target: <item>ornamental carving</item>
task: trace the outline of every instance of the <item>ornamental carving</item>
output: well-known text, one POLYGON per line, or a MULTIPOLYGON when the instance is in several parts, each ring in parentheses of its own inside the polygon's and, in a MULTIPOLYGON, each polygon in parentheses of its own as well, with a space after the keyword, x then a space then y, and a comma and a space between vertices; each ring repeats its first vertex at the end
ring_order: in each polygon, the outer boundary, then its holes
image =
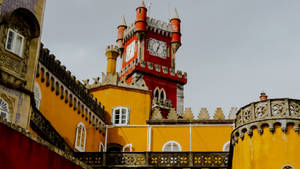
POLYGON ((299 102, 291 101, 289 105, 290 112, 292 116, 295 116, 300 117, 300 106, 299 102))
POLYGON ((262 103, 257 103, 255 106, 255 117, 260 119, 266 117, 267 115, 267 102, 260 102, 262 103))
POLYGON ((251 120, 251 107, 250 106, 248 107, 243 110, 243 116, 244 114, 243 118, 244 116, 244 121, 247 122, 251 120))
POLYGON ((286 115, 287 111, 287 107, 285 105, 286 102, 282 101, 274 101, 271 103, 272 115, 273 116, 282 116, 286 115))
POLYGON ((255 102, 241 108, 237 113, 237 117, 235 123, 235 128, 233 132, 233 142, 239 141, 237 137, 243 138, 245 131, 248 135, 252 135, 253 128, 257 128, 258 132, 262 135, 263 127, 261 126, 268 126, 270 132, 274 132, 274 126, 279 123, 283 132, 287 132, 287 124, 293 124, 293 129, 295 132, 299 132, 300 116, 300 100, 284 98, 282 99, 267 99, 269 100, 255 102))

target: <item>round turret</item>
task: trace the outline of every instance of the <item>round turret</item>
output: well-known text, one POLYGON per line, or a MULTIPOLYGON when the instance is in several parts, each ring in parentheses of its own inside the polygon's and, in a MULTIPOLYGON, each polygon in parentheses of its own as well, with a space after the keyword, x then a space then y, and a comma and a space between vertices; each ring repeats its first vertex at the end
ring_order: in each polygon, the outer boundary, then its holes
POLYGON ((140 5, 137 7, 136 12, 136 23, 135 21, 136 32, 142 32, 146 31, 147 25, 147 21, 146 23, 147 17, 147 7, 146 9, 145 4, 143 0, 140 5))
POLYGON ((121 51, 123 51, 124 47, 123 45, 124 32, 127 27, 124 15, 121 20, 121 24, 119 25, 117 29, 118 29, 118 38, 116 42, 117 42, 117 44, 121 51))
POLYGON ((285 99, 267 99, 265 92, 261 101, 252 103, 241 108, 236 115, 235 128, 232 134, 233 155, 232 159, 232 169, 272 169, 270 168, 287 169, 300 168, 300 163, 298 155, 300 148, 300 137, 299 133, 300 117, 300 100, 283 98, 285 99))
POLYGON ((170 21, 172 28, 172 36, 171 43, 177 43, 181 45, 181 33, 180 26, 181 20, 179 18, 177 10, 175 9, 172 17, 170 21))
POLYGON ((117 46, 109 45, 111 46, 107 46, 105 56, 106 54, 107 60, 107 73, 115 73, 116 71, 116 62, 117 58, 119 55, 119 48, 117 46))

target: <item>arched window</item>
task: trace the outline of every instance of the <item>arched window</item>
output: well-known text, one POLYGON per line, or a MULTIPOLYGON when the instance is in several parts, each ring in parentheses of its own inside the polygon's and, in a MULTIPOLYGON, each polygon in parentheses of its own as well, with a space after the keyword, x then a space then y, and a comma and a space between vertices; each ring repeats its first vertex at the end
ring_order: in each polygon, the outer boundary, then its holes
POLYGON ((157 87, 154 91, 154 98, 158 99, 159 97, 159 89, 157 87))
POLYGON ((0 99, 0 117, 6 119, 8 121, 10 121, 9 116, 9 112, 8 103, 4 100, 1 98, 0 99))
POLYGON ((75 149, 81 152, 84 152, 85 151, 86 139, 86 130, 85 125, 81 122, 79 123, 78 124, 76 129, 75 144, 75 149))
POLYGON ((123 152, 132 152, 132 144, 129 144, 125 145, 122 149, 123 152))
POLYGON ((226 142, 223 146, 223 151, 225 152, 229 152, 230 150, 230 141, 226 142))
POLYGON ((294 169, 294 167, 290 165, 285 165, 281 168, 284 169, 294 169))
POLYGON ((165 152, 178 152, 182 151, 181 147, 179 143, 175 141, 169 141, 163 145, 162 151, 165 152))
POLYGON ((40 108, 41 97, 42 97, 40 88, 38 83, 35 82, 34 87, 34 96, 36 108, 39 110, 40 108))
POLYGON ((113 108, 112 119, 112 123, 115 125, 127 125, 129 121, 129 109, 126 107, 115 107, 117 108, 113 108))
POLYGON ((99 145, 99 152, 104 152, 105 148, 104 150, 104 146, 102 142, 100 142, 99 145))
POLYGON ((166 100, 166 94, 163 88, 162 87, 160 94, 160 100, 166 101, 164 100, 166 100))

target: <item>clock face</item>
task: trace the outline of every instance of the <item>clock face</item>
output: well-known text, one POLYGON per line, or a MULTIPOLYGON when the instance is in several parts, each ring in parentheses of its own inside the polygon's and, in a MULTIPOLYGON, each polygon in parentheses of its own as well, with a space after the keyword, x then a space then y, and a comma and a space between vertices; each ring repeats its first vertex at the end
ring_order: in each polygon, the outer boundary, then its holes
POLYGON ((149 44, 148 48, 150 55, 157 56, 162 58, 166 58, 167 56, 167 43, 163 41, 158 40, 151 38, 149 40, 149 44))
POLYGON ((136 46, 136 41, 132 41, 127 47, 126 50, 126 62, 127 62, 134 57, 136 46))

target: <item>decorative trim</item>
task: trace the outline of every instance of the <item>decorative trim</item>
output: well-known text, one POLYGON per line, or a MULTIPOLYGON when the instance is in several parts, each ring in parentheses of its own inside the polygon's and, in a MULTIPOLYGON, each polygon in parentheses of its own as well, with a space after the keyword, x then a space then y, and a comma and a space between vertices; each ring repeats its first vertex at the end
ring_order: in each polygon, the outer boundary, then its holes
POLYGON ((75 149, 81 152, 84 152, 85 150, 86 143, 86 139, 87 133, 86 128, 84 124, 85 123, 80 122, 77 124, 76 131, 75 142, 74 147, 75 149), (79 140, 79 146, 77 143, 79 140), (83 144, 82 142, 83 139, 83 144), (80 136, 79 134, 80 132, 80 136))

